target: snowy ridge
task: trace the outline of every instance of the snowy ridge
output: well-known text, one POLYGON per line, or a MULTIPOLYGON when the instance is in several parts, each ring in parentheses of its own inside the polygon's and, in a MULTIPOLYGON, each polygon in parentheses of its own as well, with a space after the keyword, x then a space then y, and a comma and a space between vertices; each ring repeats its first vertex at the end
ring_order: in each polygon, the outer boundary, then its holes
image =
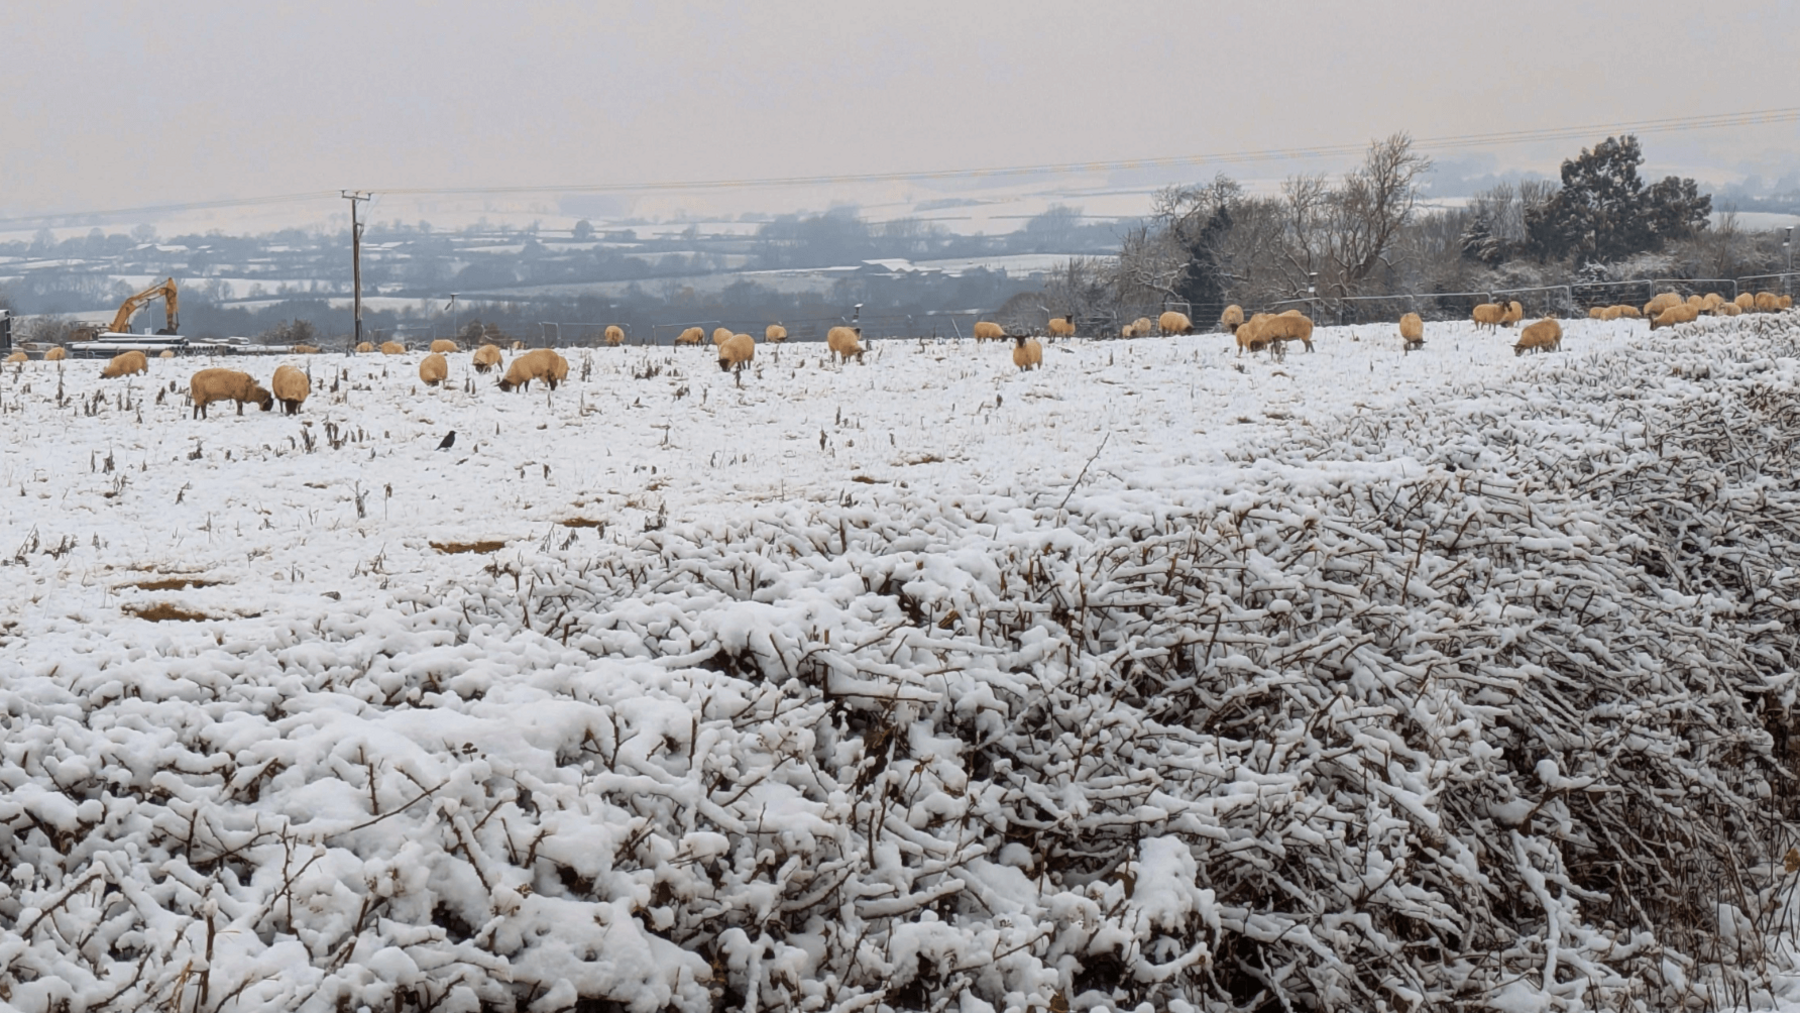
MULTIPOLYGON (((1796 329, 1790 319, 1744 318, 1563 360, 1407 407, 1349 413, 1246 438, 1219 464, 1163 458, 999 495, 868 485, 832 504, 747 506, 731 515, 457 555, 458 570, 248 617, 192 623, 84 625, 35 607, 0 633, 0 901, 0 999, 18 1009, 570 1009, 580 997, 658 1009, 1257 1008, 1276 996, 1298 1008, 1662 1009, 1693 999, 1766 1006, 1790 991, 1795 787, 1787 738, 1797 669, 1796 329)), ((224 604, 215 586, 183 601, 224 604)))

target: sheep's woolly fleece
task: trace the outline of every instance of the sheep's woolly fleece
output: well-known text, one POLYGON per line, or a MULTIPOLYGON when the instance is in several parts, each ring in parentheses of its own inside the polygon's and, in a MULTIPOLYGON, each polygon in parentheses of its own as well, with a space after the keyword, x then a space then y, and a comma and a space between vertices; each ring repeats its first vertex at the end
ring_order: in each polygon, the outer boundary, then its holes
POLYGON ((1570 321, 1562 353, 1515 360, 1508 336, 1430 324, 1428 353, 1401 356, 1389 324, 1319 330, 1316 354, 1237 360, 1221 336, 1048 346, 1044 370, 1022 375, 992 346, 872 341, 868 365, 829 366, 819 345, 770 348, 736 389, 703 351, 578 351, 564 389, 503 396, 456 355, 446 387, 414 396, 409 362, 310 358, 315 393, 302 414, 185 418, 186 361, 103 386, 93 370, 27 363, 0 379, 0 534, 0 1006, 18 1010, 569 1009, 582 999, 661 1009, 1643 1009, 1778 1005, 1794 994, 1795 785, 1789 733, 1796 690, 1798 327, 1789 316, 1715 320, 1646 335, 1642 323, 1570 321))

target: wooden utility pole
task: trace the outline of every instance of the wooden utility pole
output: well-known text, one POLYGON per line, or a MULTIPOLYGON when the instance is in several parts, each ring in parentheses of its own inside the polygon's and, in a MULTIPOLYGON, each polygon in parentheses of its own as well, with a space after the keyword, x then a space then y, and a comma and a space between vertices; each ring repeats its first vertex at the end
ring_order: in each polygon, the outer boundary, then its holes
POLYGON ((359 347, 363 343, 360 274, 360 239, 363 226, 357 220, 357 203, 368 201, 372 195, 366 192, 356 191, 341 191, 341 196, 351 202, 353 269, 353 288, 354 336, 351 348, 359 347))

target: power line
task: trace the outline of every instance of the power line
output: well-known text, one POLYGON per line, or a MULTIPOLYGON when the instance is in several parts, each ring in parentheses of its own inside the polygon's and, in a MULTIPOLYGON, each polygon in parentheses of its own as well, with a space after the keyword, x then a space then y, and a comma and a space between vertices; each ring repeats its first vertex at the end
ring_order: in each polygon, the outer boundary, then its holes
MULTIPOLYGON (((749 188, 777 188, 839 184, 1051 174, 1071 174, 1226 163, 1253 163, 1355 156, 1366 150, 1367 144, 1343 144, 1117 160, 869 173, 653 182, 467 187, 404 187, 379 189, 387 195, 438 196, 562 193, 670 192, 749 188)), ((1800 106, 1775 109, 1470 134, 1414 139, 1413 146, 1423 151, 1514 145, 1606 135, 1661 133, 1800 122, 1800 106)), ((0 227, 46 225, 78 219, 305 202, 338 197, 338 191, 312 191, 282 195, 190 202, 0 218, 0 227)))

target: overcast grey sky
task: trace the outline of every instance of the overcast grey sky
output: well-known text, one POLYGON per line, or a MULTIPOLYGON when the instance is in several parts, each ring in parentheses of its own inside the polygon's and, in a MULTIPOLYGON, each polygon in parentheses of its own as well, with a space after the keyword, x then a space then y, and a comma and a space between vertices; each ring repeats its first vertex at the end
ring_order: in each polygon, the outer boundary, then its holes
MULTIPOLYGON (((1520 0, 1502 5, 1363 0, 1353 4, 1276 2, 1174 3, 800 2, 700 5, 659 2, 242 2, 87 3, 62 1, 0 6, 0 79, 7 115, 0 143, 0 214, 25 215, 331 189, 611 183, 971 168, 1359 143, 1400 129, 1427 137, 1800 106, 1800 3, 1520 0)), ((1800 162, 1800 125, 1787 124, 1645 136, 1652 170, 1780 173, 1800 162)), ((1482 150, 1488 167, 1549 170, 1588 141, 1482 150)))

